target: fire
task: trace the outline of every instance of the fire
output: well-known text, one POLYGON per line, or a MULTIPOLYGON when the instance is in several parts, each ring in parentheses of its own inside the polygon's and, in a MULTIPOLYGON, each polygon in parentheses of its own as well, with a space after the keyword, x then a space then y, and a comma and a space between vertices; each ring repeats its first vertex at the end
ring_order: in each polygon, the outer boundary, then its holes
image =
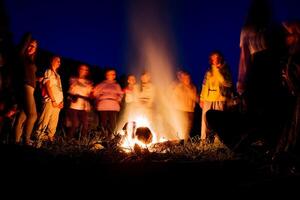
POLYGON ((125 124, 122 131, 121 130, 121 134, 124 137, 122 142, 121 147, 124 148, 126 152, 128 152, 132 151, 135 145, 139 145, 141 148, 145 148, 149 149, 153 144, 166 141, 166 139, 164 138, 160 138, 159 141, 157 135, 151 126, 150 121, 144 116, 137 116, 135 119, 125 124), (144 136, 142 141, 140 136, 144 133, 144 136), (139 134, 138 131, 142 131, 139 134), (149 132, 150 130, 150 134, 149 136, 149 132))

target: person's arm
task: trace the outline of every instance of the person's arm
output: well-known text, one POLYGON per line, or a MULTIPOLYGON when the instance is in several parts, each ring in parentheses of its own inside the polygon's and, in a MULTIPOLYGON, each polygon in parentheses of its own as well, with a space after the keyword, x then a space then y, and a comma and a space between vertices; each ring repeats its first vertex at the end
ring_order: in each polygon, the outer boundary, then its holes
POLYGON ((118 95, 118 102, 121 102, 123 97, 124 93, 122 90, 120 85, 118 83, 117 85, 117 89, 118 93, 117 91, 118 95))
POLYGON ((55 98, 53 94, 52 89, 50 85, 50 80, 48 80, 45 84, 47 93, 52 103, 53 107, 57 107, 59 104, 58 103, 60 102, 56 102, 55 98))
POLYGON ((102 91, 101 83, 97 85, 92 89, 91 95, 93 99, 94 98, 98 99, 100 96, 100 94, 102 91))
POLYGON ((191 100, 196 102, 197 100, 197 94, 196 87, 192 84, 190 84, 187 91, 187 94, 191 100))
POLYGON ((210 76, 209 74, 211 73, 207 72, 204 77, 204 78, 201 91, 200 96, 200 102, 199 100, 200 104, 200 107, 203 108, 205 98, 207 97, 208 93, 208 76, 210 76))
POLYGON ((223 81, 222 84, 223 87, 231 88, 232 86, 232 77, 228 66, 224 65, 220 70, 220 76, 221 76, 223 81))
POLYGON ((247 41, 244 40, 246 40, 245 31, 242 31, 240 41, 240 47, 241 51, 240 52, 240 56, 238 72, 238 79, 236 87, 237 87, 237 91, 240 95, 241 94, 244 92, 245 88, 245 84, 246 76, 248 72, 250 57, 250 50, 249 50, 247 41))

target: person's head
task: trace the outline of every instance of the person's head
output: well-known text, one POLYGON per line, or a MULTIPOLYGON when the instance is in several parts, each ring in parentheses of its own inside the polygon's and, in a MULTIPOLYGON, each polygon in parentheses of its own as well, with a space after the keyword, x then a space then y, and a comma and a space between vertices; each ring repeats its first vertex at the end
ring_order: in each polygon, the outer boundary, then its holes
POLYGON ((254 30, 259 30, 263 28, 265 28, 271 23, 272 17, 272 12, 270 0, 252 0, 250 5, 247 17, 245 23, 245 27, 250 27, 256 29, 254 30))
POLYGON ((55 71, 60 67, 61 61, 60 57, 58 56, 53 56, 51 59, 51 68, 55 71))
POLYGON ((181 75, 181 79, 180 80, 183 85, 190 85, 191 83, 191 81, 189 73, 185 72, 182 72, 181 75))
POLYGON ((89 74, 89 67, 87 65, 83 64, 81 64, 80 66, 79 64, 78 70, 78 74, 79 78, 87 78, 89 74))
POLYGON ((183 71, 182 70, 178 70, 176 73, 177 80, 180 82, 181 82, 182 76, 183 71))
POLYGON ((108 71, 107 69, 105 74, 106 80, 110 81, 114 81, 116 78, 116 73, 115 69, 108 69, 108 71))
POLYGON ((211 65, 218 66, 222 66, 224 63, 224 58, 222 54, 218 51, 213 51, 209 56, 209 64, 211 65))
POLYGON ((290 34, 287 34, 285 41, 287 46, 291 46, 297 43, 299 38, 298 39, 297 35, 292 33, 293 34, 288 33, 290 34))
POLYGON ((286 34, 286 44, 289 46, 294 45, 298 43, 300 38, 300 22, 298 21, 287 21, 282 23, 284 28, 285 28, 286 34))
POLYGON ((141 81, 143 84, 148 83, 150 82, 151 78, 150 74, 148 72, 144 72, 141 76, 141 81))
POLYGON ((132 85, 136 84, 136 78, 133 74, 129 74, 131 75, 128 75, 127 80, 128 85, 132 85))
POLYGON ((26 55, 31 56, 29 57, 33 57, 36 53, 37 49, 37 44, 38 46, 37 40, 32 39, 26 49, 26 55))

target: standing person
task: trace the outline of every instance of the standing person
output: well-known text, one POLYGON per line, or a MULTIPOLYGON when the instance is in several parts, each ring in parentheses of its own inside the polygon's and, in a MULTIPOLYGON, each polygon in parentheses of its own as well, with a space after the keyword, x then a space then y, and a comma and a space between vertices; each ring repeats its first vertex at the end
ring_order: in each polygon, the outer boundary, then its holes
POLYGON ((133 111, 134 107, 135 106, 136 106, 137 101, 139 93, 139 91, 138 87, 139 87, 137 83, 136 78, 134 75, 130 74, 127 79, 127 85, 123 92, 124 92, 125 98, 125 110, 128 110, 129 113, 133 111))
POLYGON ((181 71, 177 73, 179 81, 174 87, 173 92, 174 108, 179 112, 180 120, 182 124, 181 137, 180 139, 184 139, 185 143, 189 138, 191 129, 194 117, 194 111, 197 99, 197 92, 196 87, 192 84, 190 75, 187 72, 181 71))
POLYGON ((282 128, 282 116, 284 105, 284 99, 281 90, 281 71, 279 63, 279 59, 277 46, 281 46, 281 39, 274 41, 277 34, 274 29, 271 12, 271 7, 268 0, 252 0, 247 18, 241 31, 240 40, 240 59, 238 73, 237 92, 241 95, 243 104, 243 112, 228 112, 208 111, 206 117, 210 127, 220 134, 223 140, 229 146, 236 150, 246 150, 245 146, 258 144, 268 151, 273 150, 278 135, 282 128))
POLYGON ((221 53, 217 51, 213 51, 209 57, 209 62, 210 66, 208 70, 206 71, 202 86, 200 97, 200 106, 202 109, 202 116, 201 139, 202 141, 213 142, 215 136, 207 122, 206 113, 209 110, 216 110, 223 111, 225 107, 226 99, 231 96, 231 91, 232 84, 231 75, 229 71, 228 67, 221 53))
POLYGON ((284 155, 289 157, 289 159, 282 160, 281 159, 282 164, 287 166, 291 163, 287 163, 287 161, 292 162, 293 166, 295 163, 295 159, 290 159, 291 158, 297 156, 299 157, 299 153, 300 147, 299 143, 300 139, 300 75, 300 22, 294 21, 288 22, 283 23, 287 33, 286 35, 287 57, 286 64, 283 69, 283 78, 285 87, 289 94, 289 100, 288 105, 286 105, 288 116, 282 133, 277 144, 274 158, 277 159, 284 155))
POLYGON ((121 87, 116 81, 116 71, 113 69, 107 69, 105 75, 106 79, 97 85, 95 87, 93 91, 93 96, 95 97, 96 101, 96 108, 98 112, 99 116, 99 126, 103 129, 105 136, 107 136, 110 140, 116 128, 118 114, 120 110, 120 105, 123 95, 123 91, 122 93, 121 87))
POLYGON ((69 81, 69 88, 68 92, 70 103, 69 108, 67 111, 67 118, 66 122, 67 130, 67 137, 70 139, 74 138, 76 130, 82 125, 80 133, 82 138, 86 137, 88 132, 88 115, 91 110, 90 100, 93 88, 93 82, 88 79, 89 73, 89 68, 86 64, 81 64, 78 68, 78 77, 71 77, 69 81))
POLYGON ((141 76, 141 82, 140 89, 138 97, 138 106, 139 112, 143 115, 147 117, 150 122, 153 122, 153 116, 154 104, 155 92, 155 88, 152 82, 151 81, 151 77, 149 73, 148 72, 144 72, 141 76))
POLYGON ((38 121, 38 125, 36 133, 40 145, 43 140, 48 140, 52 142, 54 138, 59 117, 60 110, 63 108, 63 94, 61 80, 60 75, 57 73, 61 63, 61 59, 57 56, 53 56, 51 59, 51 64, 49 68, 45 71, 44 76, 42 80, 42 87, 44 92, 42 92, 43 100, 43 106, 41 115, 38 121), (46 132, 48 133, 46 136, 46 132), (47 138, 44 137, 47 136, 47 138))
POLYGON ((268 46, 267 36, 270 28, 271 19, 271 15, 269 6, 267 0, 253 0, 247 17, 244 25, 242 28, 240 36, 240 57, 238 73, 237 91, 241 94, 245 93, 254 92, 251 90, 259 89, 261 85, 255 84, 255 78, 260 78, 260 71, 265 71, 265 69, 272 64, 270 52, 268 46))
POLYGON ((122 120, 120 120, 120 126, 122 126, 123 127, 126 122, 134 120, 134 119, 136 112, 137 105, 139 92, 139 86, 137 83, 136 78, 133 74, 129 74, 127 78, 127 86, 123 89, 124 97, 124 102, 123 109, 122 120))
POLYGON ((18 58, 16 66, 16 73, 18 73, 16 79, 17 83, 16 84, 16 94, 20 96, 17 97, 18 102, 19 112, 17 117, 15 126, 14 130, 15 136, 15 142, 20 144, 23 133, 24 128, 25 136, 24 141, 25 145, 32 145, 31 137, 34 124, 37 118, 37 112, 35 100, 34 95, 36 84, 36 75, 37 67, 35 63, 35 58, 37 50, 37 46, 38 44, 36 40, 32 39, 31 34, 25 34, 23 40, 20 47, 22 47, 18 53, 18 58))
POLYGON ((241 30, 240 45, 241 50, 239 68, 237 88, 238 92, 244 97, 246 105, 246 112, 250 118, 253 129, 257 129, 255 132, 259 133, 260 140, 271 145, 274 145, 274 140, 277 136, 280 126, 274 126, 274 124, 278 125, 281 123, 280 114, 282 111, 281 82, 281 73, 278 56, 275 49, 273 49, 274 43, 272 45, 272 31, 273 25, 271 13, 271 7, 267 0, 253 0, 245 24, 241 30))

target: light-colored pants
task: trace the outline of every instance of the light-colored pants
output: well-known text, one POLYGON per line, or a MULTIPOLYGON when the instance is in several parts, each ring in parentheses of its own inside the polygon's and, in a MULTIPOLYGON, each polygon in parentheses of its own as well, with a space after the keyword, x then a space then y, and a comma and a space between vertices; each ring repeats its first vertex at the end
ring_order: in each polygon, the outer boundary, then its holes
POLYGON ((211 131, 207 123, 206 116, 206 112, 209 110, 217 110, 224 111, 225 101, 216 101, 214 102, 204 101, 204 104, 202 110, 202 115, 201 132, 201 138, 202 140, 207 139, 211 131))
POLYGON ((35 90, 32 86, 26 85, 24 85, 24 98, 21 107, 21 109, 17 117, 16 121, 15 130, 14 129, 15 135, 15 142, 18 143, 21 141, 21 137, 23 132, 23 128, 24 126, 25 138, 25 143, 29 143, 31 136, 33 127, 37 117, 36 105, 34 97, 34 90, 35 90))
POLYGON ((47 129, 48 136, 49 138, 53 138, 55 134, 57 125, 58 124, 60 109, 56 107, 53 107, 52 102, 49 101, 44 103, 41 115, 38 121, 38 125, 36 133, 39 139, 43 134, 44 136, 47 129))

